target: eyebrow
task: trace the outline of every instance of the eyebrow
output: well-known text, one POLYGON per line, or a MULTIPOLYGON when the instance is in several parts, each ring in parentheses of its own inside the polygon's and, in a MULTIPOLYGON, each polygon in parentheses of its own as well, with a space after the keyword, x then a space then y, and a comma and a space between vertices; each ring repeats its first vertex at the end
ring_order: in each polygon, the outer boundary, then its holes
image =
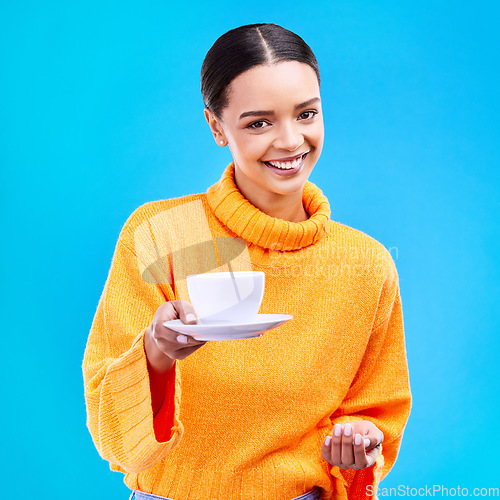
MULTIPOLYGON (((249 111, 242 113, 239 117, 240 120, 246 117, 250 116, 254 116, 273 115, 275 111, 267 110, 257 110, 255 111, 249 111)), ((295 110, 305 107, 320 101, 321 100, 317 97, 316 97, 309 100, 299 104, 295 106, 295 110)))

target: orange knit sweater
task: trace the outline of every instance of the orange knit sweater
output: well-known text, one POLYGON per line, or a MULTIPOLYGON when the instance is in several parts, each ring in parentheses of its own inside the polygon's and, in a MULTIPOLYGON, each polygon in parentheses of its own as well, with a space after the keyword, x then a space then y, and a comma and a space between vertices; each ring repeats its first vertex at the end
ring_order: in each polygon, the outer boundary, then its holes
POLYGON ((329 202, 320 189, 308 180, 303 191, 303 205, 311 218, 298 224, 266 215, 244 198, 234 182, 234 164, 229 164, 219 181, 204 193, 147 203, 136 209, 123 226, 92 325, 83 360, 87 424, 98 451, 114 470, 123 472, 128 487, 179 500, 289 500, 319 485, 322 489, 322 500, 373 498, 371 492, 392 467, 396 459, 411 406, 411 399, 398 277, 394 261, 384 246, 363 232, 331 220, 329 202), (164 407, 153 417, 150 386, 143 337, 158 307, 167 300, 189 299, 185 278, 190 273, 228 271, 228 260, 232 270, 263 270, 266 276, 265 291, 260 313, 292 314, 294 319, 254 339, 210 342, 184 360, 177 362, 168 379, 164 407), (359 419, 370 420, 385 434, 382 450, 374 466, 363 470, 340 470, 321 458, 321 445, 335 424, 359 419), (229 255, 222 247, 227 238, 240 238, 247 244, 238 255, 229 255))

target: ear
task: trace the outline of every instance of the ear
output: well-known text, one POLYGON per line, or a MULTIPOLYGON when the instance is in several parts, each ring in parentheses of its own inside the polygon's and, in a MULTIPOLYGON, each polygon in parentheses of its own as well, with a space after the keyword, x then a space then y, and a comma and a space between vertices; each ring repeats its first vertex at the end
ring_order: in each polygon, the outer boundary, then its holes
POLYGON ((207 108, 205 108, 204 113, 205 117, 214 137, 214 139, 218 145, 223 147, 227 144, 227 140, 220 120, 207 108))

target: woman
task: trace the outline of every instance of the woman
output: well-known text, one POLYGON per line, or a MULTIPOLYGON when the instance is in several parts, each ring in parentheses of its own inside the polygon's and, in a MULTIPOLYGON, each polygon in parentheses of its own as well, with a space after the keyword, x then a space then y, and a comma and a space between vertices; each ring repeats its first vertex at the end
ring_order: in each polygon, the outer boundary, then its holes
POLYGON ((308 178, 321 154, 324 134, 320 93, 320 76, 316 58, 301 37, 275 24, 253 24, 232 30, 220 37, 209 51, 202 66, 201 83, 206 118, 217 145, 230 148, 234 161, 224 169, 221 179, 204 193, 147 203, 135 211, 123 226, 87 343, 83 365, 89 428, 98 451, 114 470, 123 472, 134 498, 168 498, 176 500, 374 498, 379 481, 388 474, 396 459, 411 406, 398 275, 389 251, 368 235, 330 219, 329 200, 308 178), (175 319, 195 325, 196 313, 188 298, 185 279, 188 274, 231 270, 264 270, 267 282, 260 313, 287 313, 294 319, 254 339, 204 343, 165 327, 164 322, 175 319), (245 243, 244 251, 223 258, 223 240, 239 239, 245 243))

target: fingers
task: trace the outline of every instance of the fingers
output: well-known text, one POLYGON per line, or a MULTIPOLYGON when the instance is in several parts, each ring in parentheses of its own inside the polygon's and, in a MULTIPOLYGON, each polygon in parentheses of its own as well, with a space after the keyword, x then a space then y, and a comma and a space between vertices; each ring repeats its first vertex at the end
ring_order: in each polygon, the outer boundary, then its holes
POLYGON ((369 462, 367 458, 364 442, 363 438, 362 438, 361 434, 356 434, 353 441, 354 457, 354 465, 353 469, 357 470, 359 469, 363 469, 369 466, 369 462))
POLYGON ((364 439, 366 444, 365 448, 371 449, 383 442, 384 436, 382 432, 377 428, 373 422, 365 420, 359 420, 357 421, 353 421, 352 424, 355 433, 361 434, 364 439))
POLYGON ((175 311, 177 317, 185 324, 195 324, 197 321, 197 316, 191 303, 185 300, 175 300, 169 302, 175 311))
POLYGON ((333 431, 331 436, 327 436, 323 443, 322 450, 322 457, 331 464, 338 466, 341 468, 346 468, 343 463, 342 453, 343 447, 342 440, 343 442, 344 425, 336 424, 333 431))
POLYGON ((321 453, 323 459, 331 464, 335 465, 334 461, 332 459, 331 453, 332 449, 331 444, 332 440, 332 436, 327 436, 324 441, 322 446, 321 453))
POLYGON ((187 324, 195 324, 197 320, 196 315, 192 306, 188 301, 182 300, 175 300, 162 304, 155 315, 152 324, 152 330, 151 335, 159 349, 173 359, 183 359, 206 343, 206 341, 199 341, 188 335, 178 333, 164 325, 164 323, 175 319, 179 319, 187 324), (194 318, 190 317, 189 314, 193 314, 194 318))
POLYGON ((332 439, 332 451, 331 455, 332 457, 333 463, 340 464, 342 463, 341 449, 343 428, 340 424, 336 424, 334 428, 332 439))
POLYGON ((379 431, 379 439, 377 445, 381 444, 384 440, 384 435, 379 429, 378 433, 379 431))
POLYGON ((202 345, 206 343, 206 341, 201 341, 194 339, 191 335, 182 334, 170 329, 163 325, 159 326, 157 324, 156 331, 159 333, 154 337, 159 347, 166 348, 170 347, 177 350, 187 348, 189 347, 202 345))
POLYGON ((170 321, 175 319, 179 319, 186 324, 196 324, 197 317, 193 307, 188 301, 182 300, 174 300, 166 303, 161 306, 155 316, 153 333, 154 338, 159 342, 169 342, 177 345, 177 347, 184 347, 188 345, 200 344, 200 342, 187 335, 178 333, 164 325, 164 322, 170 321))
POLYGON ((345 466, 349 467, 350 465, 354 463, 353 443, 352 428, 351 423, 346 423, 344 428, 344 432, 342 437, 341 456, 341 463, 345 466))
POLYGON ((323 444, 321 452, 323 458, 331 464, 337 466, 342 469, 353 469, 355 470, 367 468, 374 464, 376 458, 380 452, 380 447, 373 448, 369 452, 366 448, 366 445, 372 442, 368 439, 357 432, 355 434, 352 423, 347 423, 343 425, 337 424, 335 425, 331 436, 327 436, 323 444))
POLYGON ((377 458, 381 451, 381 448, 382 447, 378 446, 366 452, 367 462, 367 467, 371 467, 375 462, 377 458))
POLYGON ((164 325, 163 323, 180 318, 184 323, 196 323, 196 316, 193 308, 189 301, 179 300, 165 302, 159 306, 153 318, 152 322, 147 329, 144 336, 144 346, 149 365, 158 372, 162 373, 172 368, 176 360, 183 360, 204 345, 207 341, 198 341, 190 336, 178 333, 164 325), (189 313, 193 314, 193 318, 189 316, 189 313))
POLYGON ((199 341, 190 336, 179 334, 163 326, 162 328, 168 332, 167 334, 158 335, 155 339, 159 349, 166 354, 172 359, 178 360, 182 360, 206 344, 206 341, 199 341))
POLYGON ((364 438, 367 443, 366 449, 372 449, 380 445, 383 440, 383 433, 382 436, 374 435, 370 435, 364 436, 364 438))

